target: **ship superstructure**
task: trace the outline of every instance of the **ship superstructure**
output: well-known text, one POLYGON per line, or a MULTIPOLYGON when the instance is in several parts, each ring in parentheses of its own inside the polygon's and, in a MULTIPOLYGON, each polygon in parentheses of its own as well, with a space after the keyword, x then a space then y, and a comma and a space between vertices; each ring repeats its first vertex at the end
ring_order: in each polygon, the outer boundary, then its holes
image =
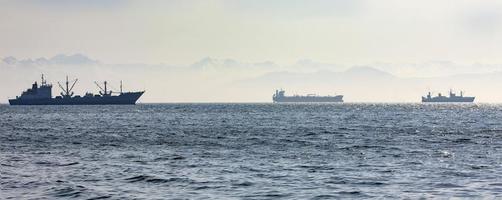
POLYGON ((465 96, 461 90, 460 95, 456 95, 451 89, 449 92, 449 96, 444 96, 440 93, 439 92, 437 96, 432 96, 431 92, 427 92, 429 93, 424 97, 423 95, 422 99, 422 102, 473 102, 475 98, 476 97, 471 97, 465 96))
POLYGON ((343 95, 327 96, 319 96, 314 94, 310 94, 305 96, 298 95, 288 96, 285 95, 285 91, 281 89, 282 90, 276 90, 275 94, 273 96, 273 102, 277 103, 286 102, 343 102, 343 95))
POLYGON ((22 92, 21 96, 18 96, 14 99, 9 99, 10 105, 95 105, 118 104, 135 104, 145 91, 133 92, 122 92, 122 81, 120 85, 120 92, 113 92, 107 89, 107 81, 104 82, 104 88, 95 82, 101 90, 98 95, 87 92, 84 96, 74 95, 73 89, 78 80, 76 79, 70 82, 67 76, 66 81, 64 85, 58 82, 58 86, 62 89, 60 96, 52 97, 52 84, 48 84, 42 74, 42 80, 40 85, 36 82, 32 84, 32 87, 22 92), (114 93, 119 95, 113 95, 114 93))

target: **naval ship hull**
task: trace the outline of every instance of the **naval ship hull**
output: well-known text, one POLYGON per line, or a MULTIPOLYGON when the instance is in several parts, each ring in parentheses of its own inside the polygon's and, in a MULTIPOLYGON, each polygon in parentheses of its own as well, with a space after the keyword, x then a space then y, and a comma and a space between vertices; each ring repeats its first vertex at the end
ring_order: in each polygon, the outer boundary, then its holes
POLYGON ((343 95, 339 95, 335 96, 324 96, 326 97, 318 96, 291 96, 277 97, 273 99, 274 102, 279 103, 336 103, 343 102, 343 95))
POLYGON ((475 97, 470 97, 452 98, 430 98, 430 99, 422 97, 422 102, 425 103, 471 103, 474 101, 475 97))
POLYGON ((144 92, 129 92, 114 96, 95 96, 73 97, 65 98, 59 97, 55 98, 33 99, 9 99, 10 105, 131 105, 135 104, 137 100, 141 97, 144 92))

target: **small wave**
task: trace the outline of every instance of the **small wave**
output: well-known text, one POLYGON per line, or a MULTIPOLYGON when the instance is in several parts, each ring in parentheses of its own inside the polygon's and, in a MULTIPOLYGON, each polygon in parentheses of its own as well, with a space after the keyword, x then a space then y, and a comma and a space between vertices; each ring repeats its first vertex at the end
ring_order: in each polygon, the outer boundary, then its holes
POLYGON ((261 169, 259 169, 247 166, 240 166, 239 168, 246 171, 253 172, 263 172, 263 170, 261 169))
POLYGON ((148 164, 148 162, 143 160, 135 160, 131 162, 139 163, 144 165, 148 164))
POLYGON ((89 198, 86 200, 95 200, 104 199, 108 199, 112 197, 113 196, 106 195, 105 196, 101 196, 89 198))
POLYGON ((70 197, 75 198, 80 196, 86 189, 84 186, 77 186, 75 187, 66 187, 59 189, 53 189, 53 192, 51 192, 51 195, 57 197, 70 197))
POLYGON ((178 179, 170 179, 154 178, 149 178, 145 180, 146 182, 151 183, 163 183, 175 181, 178 179))
POLYGON ((359 191, 341 191, 339 192, 338 193, 338 194, 343 195, 360 195, 363 193, 359 191))
POLYGON ((6 164, 5 163, 1 163, 0 166, 10 167, 14 167, 14 165, 6 164))
POLYGON ((59 163, 47 161, 38 161, 34 163, 38 165, 51 166, 60 166, 58 167, 70 166, 79 164, 79 162, 62 163, 59 163))
POLYGON ((472 169, 477 169, 475 170, 480 169, 484 169, 489 168, 489 166, 481 165, 473 165, 469 167, 472 169))
POLYGON ((303 135, 304 136, 314 136, 318 134, 314 132, 313 132, 309 132, 303 135))
POLYGON ((185 157, 177 155, 173 157, 172 156, 172 160, 181 160, 185 159, 185 157))
POLYGON ((384 146, 374 145, 352 145, 354 146, 349 146, 341 147, 338 149, 345 150, 353 150, 358 149, 356 150, 367 149, 382 149, 386 148, 384 146))
POLYGON ((51 154, 51 152, 47 151, 37 151, 39 152, 34 152, 34 154, 42 155, 47 154, 51 154))
POLYGON ((135 176, 130 178, 126 178, 125 180, 131 183, 139 182, 154 183, 159 183, 176 182, 182 182, 186 180, 182 178, 171 178, 165 179, 147 175, 138 175, 140 176, 135 176))
POLYGON ((200 186, 192 188, 195 190, 201 190, 210 189, 214 187, 206 186, 200 186))
POLYGON ((291 194, 283 193, 271 193, 263 195, 263 197, 270 198, 285 198, 289 196, 291 196, 291 194))
POLYGON ((435 187, 440 188, 455 188, 464 187, 456 184, 450 183, 438 183, 440 184, 436 184, 435 187))
POLYGON ((364 185, 377 186, 386 185, 386 183, 374 181, 365 181, 361 182, 358 182, 354 184, 360 185, 364 185))
POLYGON ((347 184, 349 183, 345 180, 328 180, 330 181, 326 181, 325 183, 330 184, 339 184, 344 185, 342 184, 347 184))
POLYGON ((323 171, 327 171, 334 170, 335 168, 330 166, 314 165, 300 165, 297 167, 306 169, 311 170, 313 170, 318 171, 316 170, 323 171))
POLYGON ((231 184, 234 186, 240 187, 244 187, 253 186, 254 184, 253 182, 245 181, 243 182, 231 184))
POLYGON ((464 177, 472 177, 477 176, 473 173, 471 173, 459 171, 446 171, 441 174, 443 174, 449 177, 451 176, 464 177))
POLYGON ((40 182, 34 181, 30 181, 22 184, 25 186, 34 185, 35 185, 39 183, 40 182))
POLYGON ((145 175, 144 175, 138 175, 140 176, 136 176, 129 178, 124 179, 127 180, 127 181, 132 183, 137 182, 144 181, 153 177, 145 175))
POLYGON ((71 163, 60 164, 57 166, 70 166, 79 164, 79 162, 69 162, 71 163))
POLYGON ((114 143, 99 143, 99 146, 106 147, 120 147, 120 144, 114 143))
POLYGON ((42 165, 55 165, 55 163, 46 161, 37 161, 33 164, 42 165))
POLYGON ((416 160, 414 161, 410 161, 404 162, 408 165, 420 165, 424 164, 420 161, 416 160))
POLYGON ((313 199, 317 200, 326 199, 336 199, 337 197, 338 196, 330 195, 319 195, 312 198, 313 199))
POLYGON ((463 143, 461 144, 466 143, 472 143, 472 139, 468 138, 460 138, 455 140, 452 142, 457 143, 463 143))
POLYGON ((383 170, 378 170, 378 172, 383 173, 393 173, 397 171, 393 169, 385 169, 383 170))
POLYGON ((157 162, 161 161, 174 160, 182 160, 186 159, 186 158, 180 155, 170 155, 172 156, 168 156, 158 157, 153 160, 153 161, 157 162))
POLYGON ((243 196, 243 199, 271 199, 286 198, 290 196, 291 196, 291 194, 273 193, 268 193, 270 194, 256 195, 247 195, 243 196))

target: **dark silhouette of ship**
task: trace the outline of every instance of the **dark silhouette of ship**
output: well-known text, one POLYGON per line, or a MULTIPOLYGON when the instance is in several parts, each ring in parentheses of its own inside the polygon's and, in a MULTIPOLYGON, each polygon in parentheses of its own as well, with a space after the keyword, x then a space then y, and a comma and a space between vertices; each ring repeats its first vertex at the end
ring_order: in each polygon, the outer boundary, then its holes
POLYGON ((120 104, 135 104, 145 91, 133 92, 122 92, 122 81, 120 84, 120 92, 113 92, 107 88, 107 81, 104 81, 104 87, 102 87, 96 82, 96 84, 101 91, 97 94, 93 94, 88 92, 83 96, 78 95, 74 96, 74 92, 72 90, 78 79, 75 79, 71 85, 71 87, 67 76, 66 79, 65 87, 58 82, 59 87, 62 89, 61 96, 52 97, 52 84, 48 84, 42 74, 42 80, 40 86, 36 81, 32 86, 32 87, 22 92, 21 96, 18 96, 14 99, 9 99, 10 105, 97 105, 120 104), (118 95, 113 95, 114 93, 118 93, 118 95))
POLYGON ((438 96, 432 97, 431 92, 428 92, 427 96, 423 97, 422 98, 422 102, 467 102, 469 103, 474 101, 475 97, 471 97, 463 96, 463 92, 460 92, 460 96, 457 96, 451 89, 449 92, 449 96, 444 96, 440 93, 439 92, 438 96))
POLYGON ((273 102, 277 103, 286 102, 343 102, 343 95, 327 96, 319 96, 312 94, 305 96, 296 95, 292 96, 285 96, 285 91, 283 90, 276 90, 275 94, 273 96, 273 102))

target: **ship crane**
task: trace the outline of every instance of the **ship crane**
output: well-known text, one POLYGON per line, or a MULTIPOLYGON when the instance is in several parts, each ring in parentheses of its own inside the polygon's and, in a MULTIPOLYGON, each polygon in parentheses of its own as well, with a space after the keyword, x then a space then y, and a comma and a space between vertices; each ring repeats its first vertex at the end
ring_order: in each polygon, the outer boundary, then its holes
POLYGON ((70 88, 69 86, 69 80, 67 75, 66 78, 65 86, 67 86, 65 87, 64 88, 60 82, 58 82, 59 87, 64 91, 62 93, 61 91, 61 96, 65 97, 69 97, 73 96, 74 92, 72 92, 72 90, 78 80, 79 79, 75 79, 72 84, 70 88))
POLYGON ((117 89, 111 85, 107 82, 105 80, 105 86, 104 88, 99 85, 99 84, 95 82, 95 84, 103 91, 99 93, 102 94, 103 94, 103 93, 111 95, 112 94, 123 94, 123 88, 122 81, 120 81, 120 85, 119 90, 121 92, 114 92, 110 90, 109 92, 107 89, 109 85, 112 89, 117 89))
POLYGON ((99 93, 104 96, 111 96, 112 92, 113 91, 108 91, 107 88, 107 83, 108 85, 107 81, 104 81, 104 87, 102 87, 96 82, 94 82, 101 91, 99 93))

